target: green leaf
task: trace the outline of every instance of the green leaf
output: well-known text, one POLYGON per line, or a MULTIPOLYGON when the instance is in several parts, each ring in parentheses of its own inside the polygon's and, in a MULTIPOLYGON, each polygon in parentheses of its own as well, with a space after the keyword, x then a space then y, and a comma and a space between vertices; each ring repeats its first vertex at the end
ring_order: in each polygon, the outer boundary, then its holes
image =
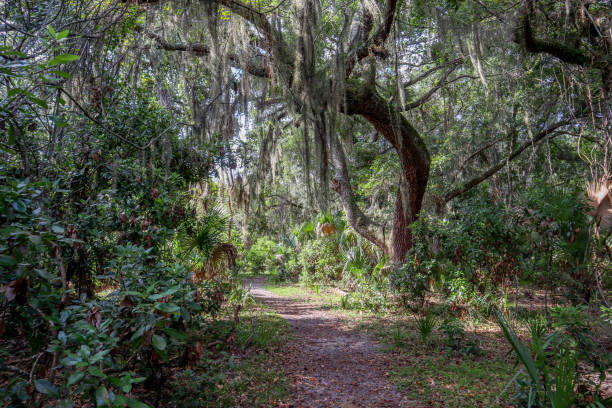
POLYGON ((88 357, 91 355, 91 351, 90 347, 84 344, 80 346, 80 353, 88 357))
POLYGON ((113 384, 118 387, 119 387, 123 386, 124 382, 123 379, 113 376, 108 376, 107 379, 113 384))
POLYGON ((18 200, 11 203, 11 204, 14 210, 20 213, 24 213, 25 212, 27 208, 25 203, 21 200, 18 200))
POLYGON ((59 41, 65 38, 66 38, 69 33, 69 30, 64 30, 58 33, 57 34, 55 38, 59 41))
POLYGON ((163 328, 162 330, 171 337, 178 340, 185 340, 189 337, 184 333, 172 328, 163 328))
POLYGON ((110 350, 103 350, 99 352, 98 352, 90 358, 90 363, 92 363, 92 364, 99 361, 105 356, 110 353, 110 350))
POLYGON ((145 326, 141 326, 132 336, 130 339, 130 342, 142 337, 145 331, 145 326))
POLYGON ((40 98, 32 96, 29 96, 29 100, 33 103, 40 106, 45 109, 48 109, 48 105, 46 101, 40 98))
POLYGON ((47 62, 47 66, 50 67, 61 64, 69 63, 78 60, 80 57, 76 55, 70 54, 62 54, 53 58, 49 61, 47 62))
POLYGON ((62 359, 61 362, 63 365, 68 367, 73 366, 83 361, 81 358, 73 355, 71 355, 62 359))
POLYGON ((72 78, 70 77, 72 76, 68 73, 64 71, 60 70, 52 70, 48 72, 51 73, 63 78, 68 79, 72 78))
POLYGON ((123 396, 117 396, 116 401, 114 402, 122 404, 121 406, 125 406, 126 405, 131 408, 151 408, 150 406, 137 400, 133 399, 123 396))
POLYGON ((151 408, 150 406, 146 404, 136 400, 128 398, 127 403, 130 408, 151 408))
POLYGON ((53 28, 49 25, 48 27, 48 31, 49 31, 53 38, 57 38, 57 34, 53 28))
POLYGON ((61 226, 56 224, 51 227, 52 231, 57 234, 64 234, 65 230, 64 227, 61 226))
POLYGON ((0 50, 0 55, 7 56, 16 56, 22 58, 27 58, 27 54, 24 53, 16 50, 8 50, 6 51, 2 50, 1 52, 0 50))
POLYGON ((162 336, 157 335, 153 335, 152 339, 152 343, 155 349, 159 351, 164 351, 167 345, 165 338, 162 336))
POLYGON ((507 324, 499 311, 495 310, 496 317, 506 337, 522 363, 525 367, 532 380, 539 388, 540 380, 536 364, 532 357, 530 352, 518 338, 512 329, 507 324))
POLYGON ((165 313, 175 313, 180 311, 180 307, 172 303, 158 303, 160 304, 156 304, 155 309, 159 310, 165 313))
POLYGON ((6 266, 4 267, 12 266, 18 263, 16 261, 12 256, 3 255, 0 255, 0 266, 6 266))
POLYGON ((50 281, 54 279, 53 275, 51 275, 48 271, 41 269, 37 269, 39 268, 33 270, 44 280, 50 281))
POLYGON ((41 245, 42 241, 41 237, 38 235, 30 235, 29 238, 30 242, 36 246, 41 245))
POLYGON ((73 385, 81 381, 85 376, 85 372, 81 371, 75 371, 69 378, 67 384, 69 386, 73 385))
POLYGON ((149 299, 154 300, 158 300, 171 295, 177 292, 180 289, 177 287, 173 287, 161 293, 152 295, 149 296, 149 299))
POLYGON ((125 296, 131 296, 144 297, 143 293, 136 291, 123 291, 125 292, 120 292, 125 296))
POLYGON ((21 88, 12 88, 8 90, 7 95, 9 98, 16 95, 21 94, 28 95, 29 93, 21 88))
POLYGON ((106 376, 99 367, 95 367, 93 366, 88 368, 88 372, 92 375, 101 378, 105 378, 106 376))
POLYGON ((38 392, 44 394, 55 396, 59 396, 59 392, 56 386, 54 385, 50 382, 46 380, 36 379, 34 382, 35 387, 38 392))
POLYGON ((63 117, 59 115, 50 115, 49 118, 56 126, 62 128, 67 126, 68 124, 64 117, 63 117))
POLYGON ((110 399, 110 394, 106 388, 105 386, 101 386, 96 390, 95 394, 96 404, 97 408, 108 407, 110 407, 111 400, 110 399))

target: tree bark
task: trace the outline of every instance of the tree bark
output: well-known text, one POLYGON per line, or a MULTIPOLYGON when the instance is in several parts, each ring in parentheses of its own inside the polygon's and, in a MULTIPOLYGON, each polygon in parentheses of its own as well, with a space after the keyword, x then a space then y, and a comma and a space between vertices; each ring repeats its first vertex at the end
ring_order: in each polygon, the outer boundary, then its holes
MULTIPOLYGON (((397 152, 400 161, 402 172, 399 178, 399 184, 392 230, 387 249, 390 259, 394 262, 404 262, 407 252, 412 246, 412 235, 409 225, 415 221, 421 208, 428 181, 430 164, 430 157, 426 145, 416 130, 404 116, 393 106, 382 98, 373 88, 362 83, 347 85, 345 113, 351 115, 360 115, 371 123, 391 144, 397 152)), ((346 197, 342 197, 344 206, 346 197)))

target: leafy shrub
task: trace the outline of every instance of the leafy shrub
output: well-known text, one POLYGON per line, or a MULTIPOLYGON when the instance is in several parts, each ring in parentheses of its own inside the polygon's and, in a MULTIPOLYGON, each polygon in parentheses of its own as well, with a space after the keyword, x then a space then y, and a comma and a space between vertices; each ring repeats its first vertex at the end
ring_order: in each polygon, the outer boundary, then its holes
POLYGON ((603 306, 601 306, 601 310, 604 320, 611 324, 612 324, 612 308, 603 306))
POLYGON ((546 320, 543 316, 537 314, 537 316, 528 320, 527 324, 529 333, 532 340, 532 348, 535 349, 538 345, 535 343, 541 342, 544 338, 548 330, 548 324, 546 320))
MULTIPOLYGON (((59 363, 54 369, 65 374, 65 380, 60 387, 44 379, 36 379, 37 389, 49 399, 70 401, 72 395, 84 396, 111 406, 137 405, 124 394, 129 393, 133 384, 152 378, 161 380, 156 374, 160 367, 169 363, 171 356, 181 355, 191 343, 190 330, 197 330, 202 323, 202 312, 212 316, 219 310, 221 295, 226 289, 212 282, 206 282, 205 286, 197 288, 190 279, 190 271, 180 264, 156 263, 153 267, 148 264, 148 251, 142 247, 130 246, 117 246, 117 256, 113 260, 112 272, 102 278, 115 280, 120 286, 106 295, 87 299, 84 294, 58 313, 51 310, 46 322, 51 329, 52 336, 46 350, 56 355, 59 363)), ((20 386, 19 377, 9 385, 9 390, 20 386)))
POLYGON ((255 274, 259 274, 264 273, 272 266, 275 261, 276 250, 277 246, 275 242, 266 237, 260 237, 251 247, 248 251, 245 257, 245 265, 248 272, 255 274))
MULTIPOLYGON (((558 329, 547 335, 545 325, 542 321, 530 323, 531 349, 522 343, 503 317, 501 313, 495 312, 498 322, 523 367, 521 371, 514 376, 511 382, 516 384, 518 389, 513 398, 515 406, 520 407, 536 406, 541 407, 570 407, 575 406, 581 396, 577 393, 577 385, 589 383, 585 379, 581 378, 577 369, 578 363, 588 358, 589 353, 584 348, 585 343, 579 339, 573 331, 579 326, 581 331, 580 336, 584 336, 585 323, 576 318, 585 311, 578 308, 560 308, 555 311, 556 326, 558 329), (526 375, 521 376, 523 369, 526 375)), ((588 401, 581 401, 580 406, 590 404, 589 406, 606 406, 607 402, 601 399, 596 388, 592 383, 590 388, 585 386, 588 391, 588 401)), ((601 380, 605 378, 605 369, 595 366, 601 370, 601 380)))
MULTIPOLYGON (((3 299, 0 311, 0 326, 6 338, 22 339, 34 357, 28 364, 36 366, 34 376, 19 370, 2 391, 2 401, 17 406, 32 402, 33 397, 53 406, 70 406, 73 400, 90 401, 100 406, 145 406, 128 397, 134 384, 146 380, 147 386, 161 389, 165 383, 161 373, 193 348, 193 333, 204 324, 204 317, 215 317, 230 287, 226 282, 203 282, 197 285, 192 281, 191 254, 177 253, 176 232, 182 223, 198 222, 185 189, 194 173, 181 163, 167 163, 161 155, 151 154, 149 167, 130 156, 130 147, 119 144, 115 136, 92 128, 66 131, 65 140, 75 137, 77 141, 65 154, 72 160, 60 160, 52 181, 19 179, 15 170, 0 166, 0 288, 3 299)), ((144 139, 168 127, 168 116, 148 102, 133 100, 132 105, 145 124, 163 127, 138 134, 144 139)), ((109 106, 108 126, 114 128, 117 117, 109 106)), ((169 143, 181 144, 175 134, 168 132, 169 143)), ((201 261, 211 254, 198 246, 201 261)))
POLYGON ((461 321, 455 318, 446 318, 441 325, 440 330, 446 335, 446 345, 449 349, 460 352, 461 354, 466 355, 470 354, 477 355, 481 352, 479 345, 476 341, 468 337, 461 321))
POLYGON ((416 299, 422 306, 424 303, 429 290, 429 286, 431 274, 431 269, 434 265, 435 260, 429 261, 424 264, 419 263, 414 257, 408 257, 406 263, 399 268, 393 268, 390 275, 390 285, 393 290, 400 294, 403 306, 408 306, 411 299, 416 299))
POLYGON ((575 302, 589 301, 595 286, 595 278, 592 270, 586 265, 590 252, 588 247, 589 243, 589 223, 587 206, 583 192, 578 188, 570 186, 559 188, 544 184, 526 192, 525 207, 525 224, 536 231, 528 236, 530 244, 539 252, 532 261, 536 270, 540 270, 539 277, 546 285, 551 287, 563 285, 569 288, 569 299, 575 302))
POLYGON ((554 326, 559 328, 564 327, 574 331, 581 331, 588 328, 588 318, 586 314, 586 306, 582 305, 576 306, 559 306, 561 305, 552 307, 550 311, 554 326))
POLYGON ((301 279, 307 282, 312 281, 318 281, 327 282, 341 279, 342 275, 342 260, 335 241, 332 237, 323 237, 323 238, 307 242, 303 246, 298 255, 298 260, 302 268, 301 279))
POLYGON ((345 277, 349 277, 354 282, 362 282, 372 270, 373 266, 374 266, 370 257, 365 254, 361 247, 357 246, 352 246, 344 253, 345 261, 343 271, 345 277))
MULTIPOLYGON (((449 302, 458 304, 466 302, 473 298, 474 295, 473 284, 463 277, 460 276, 449 279, 447 282, 446 280, 444 289, 449 296, 447 298, 449 302)), ((457 275, 461 275, 459 272, 457 275)))
POLYGON ((403 346, 404 342, 404 334, 401 328, 402 327, 397 326, 392 332, 392 336, 394 341, 394 346, 399 347, 403 346))
POLYGON ((300 273, 300 266, 298 262, 297 255, 293 246, 287 246, 280 243, 277 247, 277 253, 275 256, 274 266, 272 270, 272 279, 277 283, 289 281, 297 281, 300 273))

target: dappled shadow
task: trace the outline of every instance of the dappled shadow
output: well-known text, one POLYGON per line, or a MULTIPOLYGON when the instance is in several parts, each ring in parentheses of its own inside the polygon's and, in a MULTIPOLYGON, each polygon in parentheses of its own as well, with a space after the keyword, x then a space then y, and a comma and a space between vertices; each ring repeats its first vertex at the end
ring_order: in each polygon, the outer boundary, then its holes
POLYGON ((397 407, 410 406, 386 380, 388 363, 378 351, 376 345, 367 335, 346 329, 339 318, 325 312, 313 305, 273 294, 264 289, 264 279, 249 279, 252 295, 273 309, 292 325, 296 333, 295 340, 287 345, 287 352, 280 356, 285 370, 294 383, 292 391, 291 403, 296 407, 397 407))

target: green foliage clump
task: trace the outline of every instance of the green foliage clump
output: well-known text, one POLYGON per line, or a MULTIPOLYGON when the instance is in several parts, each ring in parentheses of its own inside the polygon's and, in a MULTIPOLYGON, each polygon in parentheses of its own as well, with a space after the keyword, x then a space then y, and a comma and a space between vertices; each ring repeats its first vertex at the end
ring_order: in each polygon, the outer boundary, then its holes
POLYGON ((437 320, 434 314, 428 311, 422 315, 418 316, 416 320, 417 326, 422 339, 423 343, 426 344, 428 339, 432 333, 437 323, 437 320))
POLYGON ((275 256, 277 252, 277 243, 266 237, 259 237, 247 252, 245 256, 245 265, 247 272, 255 274, 262 274, 268 271, 275 261, 275 256))
MULTIPOLYGON (((168 252, 165 245, 172 232, 162 224, 164 201, 156 198, 150 207, 152 211, 129 216, 109 192, 98 194, 97 204, 82 208, 88 210, 72 215, 68 212, 70 208, 60 197, 72 194, 72 190, 63 190, 56 184, 15 179, 3 171, 0 175, 3 181, 0 191, 0 206, 6 210, 0 219, 4 246, 0 266, 0 282, 3 286, 2 324, 4 335, 10 337, 24 337, 32 353, 53 353, 55 364, 53 368, 64 381, 60 382, 34 377, 35 388, 47 400, 69 405, 73 397, 88 398, 112 406, 138 403, 127 397, 134 384, 144 381, 162 381, 157 372, 174 358, 181 355, 194 341, 192 334, 202 327, 206 315, 213 316, 218 312, 224 295, 230 287, 217 281, 194 283, 189 265, 175 260, 168 252), (109 288, 103 291, 93 289, 96 282, 109 288), (63 220, 54 218, 54 211, 62 211, 63 220), (85 259, 95 259, 93 263, 85 265, 85 259), (111 235, 102 231, 115 231, 111 235)), ((15 375, 4 388, 5 402, 27 401, 31 398, 23 386, 30 379, 15 375)))
POLYGON ((542 185, 528 191, 526 195, 525 223, 533 230, 528 237, 528 241, 533 247, 530 262, 538 280, 548 286, 564 286, 569 289, 568 296, 573 302, 589 301, 596 286, 594 273, 587 263, 590 256, 589 234, 590 222, 584 195, 578 188, 569 186, 562 188, 558 188, 542 185))
POLYGON ((435 265, 435 260, 427 261, 423 264, 419 263, 414 257, 409 257, 406 262, 399 268, 393 268, 389 277, 390 281, 390 285, 393 290, 401 296, 401 306, 407 307, 412 300, 418 301, 420 305, 424 304, 428 292, 430 288, 429 284, 431 275, 431 266, 435 265))
POLYGON ((416 299, 423 299, 429 288, 441 289, 452 303, 467 303, 476 296, 519 282, 529 283, 553 288, 562 286, 568 288, 568 298, 574 302, 589 301, 596 287, 594 269, 588 265, 587 259, 591 250, 589 246, 589 217, 582 194, 577 188, 567 187, 562 189, 543 186, 525 191, 521 211, 505 207, 502 203, 491 199, 484 191, 477 191, 457 206, 455 213, 444 219, 422 216, 412 227, 414 238, 414 247, 409 251, 406 262, 402 268, 391 275, 391 282, 396 291, 407 294, 416 299))
POLYGON ((339 253, 337 244, 333 238, 329 237, 324 237, 316 240, 306 242, 300 249, 298 256, 298 261, 302 267, 301 279, 306 282, 317 281, 324 282, 337 281, 342 279, 342 259, 339 253))
POLYGON ((463 324, 459 319, 453 317, 449 317, 444 320, 440 326, 440 330, 444 333, 446 341, 446 345, 448 349, 459 352, 464 355, 477 355, 481 353, 480 347, 477 341, 466 334, 463 324))
POLYGON ((58 154, 58 165, 38 179, 23 177, 23 170, 10 159, 0 167, 0 284, 3 300, 0 310, 2 333, 5 338, 20 338, 32 354, 41 373, 56 373, 49 376, 18 372, 2 389, 2 402, 16 405, 41 402, 68 407, 76 400, 95 402, 99 406, 145 406, 133 399, 133 385, 144 381, 149 388, 163 389, 165 382, 162 372, 189 354, 197 340, 194 334, 205 326, 205 318, 214 318, 231 289, 229 280, 194 281, 192 267, 213 255, 212 243, 205 239, 215 234, 196 235, 192 242, 177 240, 179 231, 190 225, 208 232, 219 229, 213 218, 198 215, 188 193, 189 183, 203 176, 200 157, 189 153, 171 125, 169 112, 142 96, 128 100, 119 92, 106 107, 106 126, 88 125, 65 129, 64 141, 69 141, 58 154), (151 148, 145 153, 136 146, 153 145, 155 138, 176 154, 171 156, 151 148), (125 127, 127 123, 139 132, 131 133, 125 127))
POLYGON ((605 352, 592 353, 592 343, 589 343, 591 332, 586 320, 585 309, 581 307, 564 307, 558 306, 552 312, 554 331, 549 332, 548 325, 541 321, 530 321, 529 328, 531 339, 531 348, 524 344, 509 325, 501 313, 495 312, 498 322, 523 367, 513 378, 509 384, 515 384, 517 390, 513 397, 515 407, 526 407, 533 406, 550 408, 580 406, 607 406, 609 399, 604 401, 599 395, 599 387, 605 378, 610 361, 605 362, 600 358, 593 359, 594 355, 605 356, 605 352), (577 368, 579 363, 591 363, 600 373, 599 383, 595 383, 584 377, 577 368), (586 395, 581 394, 580 389, 591 391, 586 395))

